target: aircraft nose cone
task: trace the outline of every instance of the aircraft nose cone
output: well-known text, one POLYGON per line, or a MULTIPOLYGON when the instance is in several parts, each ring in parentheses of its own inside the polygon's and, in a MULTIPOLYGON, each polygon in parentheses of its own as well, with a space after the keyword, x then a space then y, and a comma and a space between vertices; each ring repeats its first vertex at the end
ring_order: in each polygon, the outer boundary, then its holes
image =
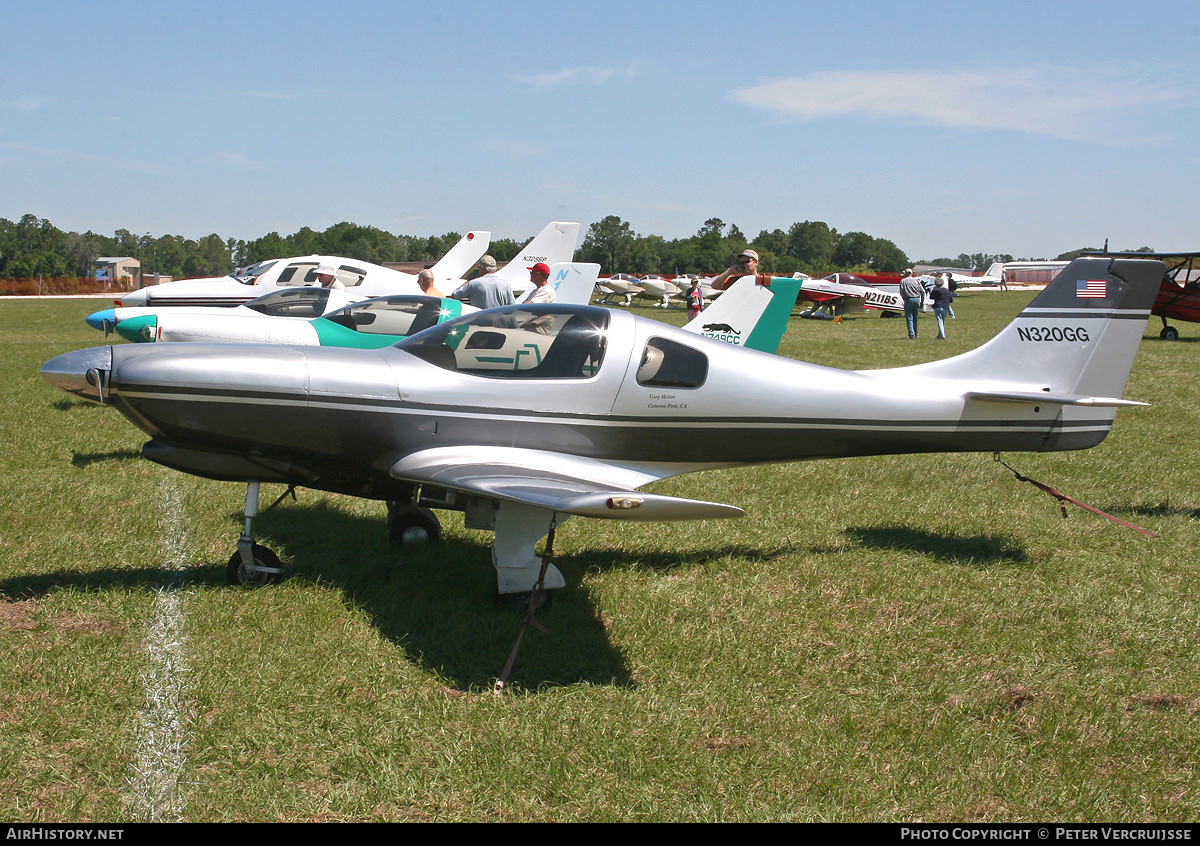
POLYGON ((123 295, 120 300, 123 307, 145 307, 149 305, 149 294, 147 288, 143 288, 123 295))
POLYGON ((105 310, 98 311, 85 318, 87 324, 96 330, 106 331, 105 323, 109 323, 109 331, 115 324, 115 309, 110 308, 105 310))
POLYGON ((155 332, 157 324, 157 319, 155 315, 144 315, 122 320, 116 325, 115 330, 122 338, 134 343, 151 342, 155 340, 155 332))
POLYGON ((49 384, 66 392, 94 402, 103 402, 107 394, 107 377, 112 367, 112 358, 111 347, 106 346, 75 351, 58 356, 45 363, 40 370, 43 377, 49 384))

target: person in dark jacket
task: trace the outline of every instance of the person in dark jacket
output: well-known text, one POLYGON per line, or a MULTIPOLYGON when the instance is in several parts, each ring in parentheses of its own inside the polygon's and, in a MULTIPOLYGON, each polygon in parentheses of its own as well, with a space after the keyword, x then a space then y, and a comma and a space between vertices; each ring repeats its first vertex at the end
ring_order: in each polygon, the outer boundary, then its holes
POLYGON ((943 279, 939 276, 931 293, 931 300, 938 326, 937 339, 945 339, 945 322, 954 295, 943 279))

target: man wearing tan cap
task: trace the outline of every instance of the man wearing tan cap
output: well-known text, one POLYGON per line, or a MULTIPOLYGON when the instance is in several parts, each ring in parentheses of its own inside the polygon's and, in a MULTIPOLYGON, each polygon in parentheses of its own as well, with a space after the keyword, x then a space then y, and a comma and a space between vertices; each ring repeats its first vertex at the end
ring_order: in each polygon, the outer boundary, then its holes
POLYGON ((451 298, 467 301, 476 308, 485 309, 514 304, 514 300, 511 287, 505 280, 495 275, 497 265, 495 259, 489 255, 484 255, 477 266, 484 271, 484 275, 466 282, 451 294, 451 298))
POLYGON ((756 251, 752 249, 747 249, 742 251, 735 263, 731 265, 728 269, 717 276, 711 283, 711 287, 717 290, 724 290, 744 275, 755 275, 757 284, 769 286, 769 277, 758 273, 759 257, 756 251))

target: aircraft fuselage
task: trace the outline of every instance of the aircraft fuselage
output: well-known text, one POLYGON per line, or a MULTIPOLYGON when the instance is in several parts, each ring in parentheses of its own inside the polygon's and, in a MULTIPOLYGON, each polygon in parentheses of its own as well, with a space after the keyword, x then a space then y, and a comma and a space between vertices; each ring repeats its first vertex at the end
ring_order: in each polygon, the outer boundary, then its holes
POLYGON ((1080 409, 969 400, 965 391, 981 387, 911 374, 911 370, 843 371, 732 347, 653 321, 608 311, 599 368, 587 378, 526 378, 510 370, 464 372, 439 366, 402 349, 360 350, 269 345, 119 345, 60 357, 110 354, 105 399, 153 439, 146 457, 201 475, 232 480, 286 481, 361 496, 389 499, 398 487, 387 471, 398 458, 418 450, 459 445, 517 447, 593 458, 625 466, 678 466, 678 472, 725 466, 851 456, 927 452, 1088 448, 1101 440, 1111 424, 1114 409, 1080 409), (704 372, 696 387, 658 383, 645 376, 646 347, 668 341, 703 359, 704 372), (199 454, 210 464, 193 465, 199 454))

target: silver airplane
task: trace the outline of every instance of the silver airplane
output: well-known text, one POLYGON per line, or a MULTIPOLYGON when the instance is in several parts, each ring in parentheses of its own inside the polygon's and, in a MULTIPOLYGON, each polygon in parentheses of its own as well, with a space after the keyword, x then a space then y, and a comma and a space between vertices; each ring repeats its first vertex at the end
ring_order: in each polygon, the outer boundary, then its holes
MULTIPOLYGON (((1145 404, 1120 399, 1165 268, 1160 262, 1080 257, 998 335, 972 352, 917 366, 849 372, 735 347, 645 318, 593 306, 517 305, 463 316, 379 350, 257 345, 146 344, 98 347, 60 355, 42 366, 49 383, 80 397, 111 404, 151 438, 142 451, 152 461, 195 475, 247 484, 245 528, 227 568, 231 582, 254 584, 277 579, 282 569, 275 554, 252 540, 260 483, 283 483, 389 501, 389 530, 394 540, 434 539, 441 529, 430 508, 463 510, 467 527, 494 530, 493 558, 500 593, 529 592, 540 577, 535 542, 571 516, 651 521, 741 517, 738 507, 638 491, 658 479, 714 468, 848 456, 977 451, 1085 450, 1104 440, 1120 407, 1145 404)), ((563 588, 563 575, 550 564, 543 587, 563 588)))

